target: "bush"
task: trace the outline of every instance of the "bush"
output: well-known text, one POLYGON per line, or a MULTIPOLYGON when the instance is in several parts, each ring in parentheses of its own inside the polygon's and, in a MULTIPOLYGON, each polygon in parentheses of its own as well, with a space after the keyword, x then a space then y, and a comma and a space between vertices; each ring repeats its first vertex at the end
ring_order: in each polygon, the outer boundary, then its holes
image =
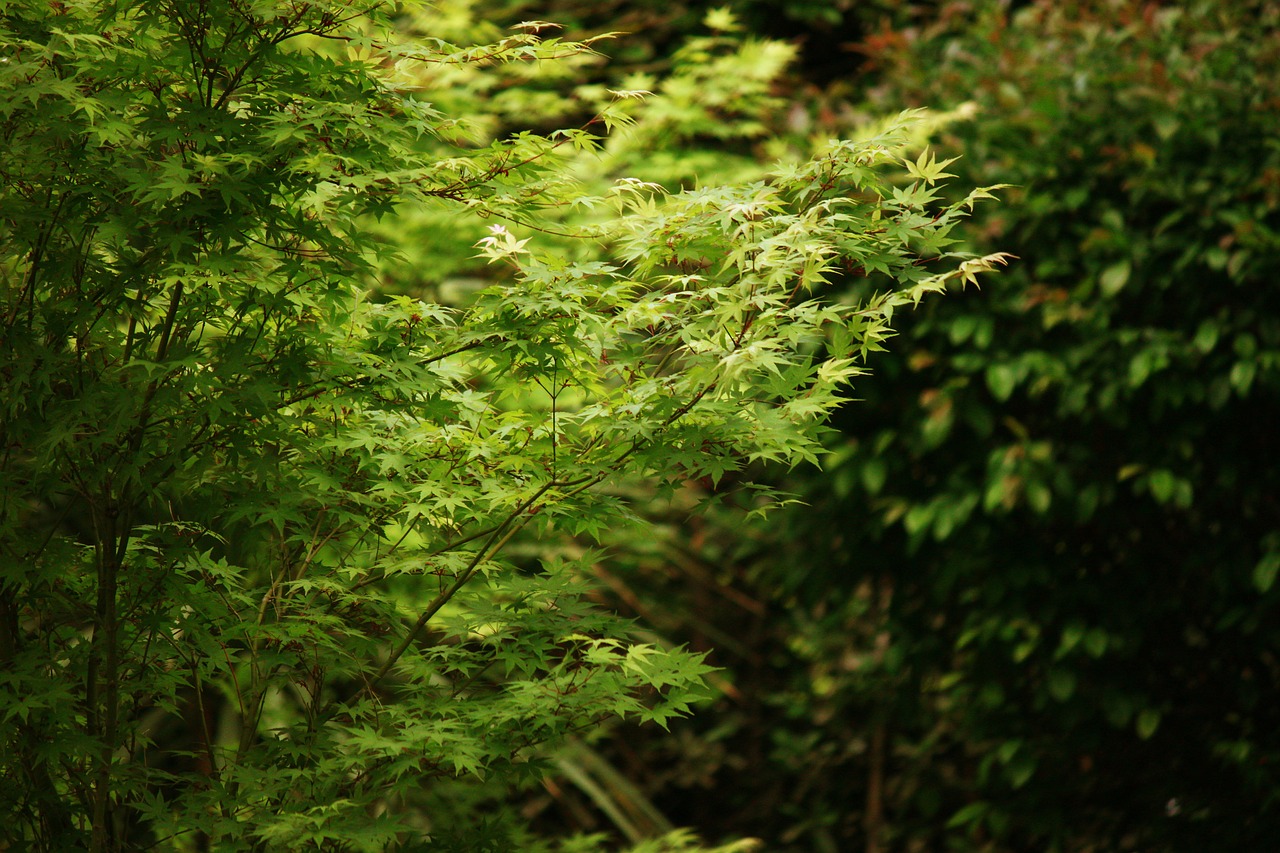
MULTIPOLYGON (((1001 211, 975 219, 967 235, 976 249, 996 245, 1023 258, 1014 271, 976 293, 928 306, 902 323, 901 337, 859 389, 867 404, 848 411, 837 462, 808 491, 821 523, 799 522, 809 561, 797 629, 811 638, 813 669, 836 679, 834 720, 855 720, 854 736, 874 743, 879 720, 887 739, 884 789, 888 837, 934 849, 1262 850, 1280 833, 1276 686, 1280 555, 1280 475, 1272 464, 1280 405, 1280 131, 1278 10, 1270 3, 1152 5, 1101 1, 950 18, 881 59, 886 68, 875 106, 925 101, 973 111, 944 134, 945 145, 967 154, 951 168, 965 181, 996 177, 1020 187, 1001 211), (871 640, 855 673, 841 674, 834 660, 850 646, 837 633, 867 622, 867 609, 878 620, 881 652, 871 640)), ((872 757, 835 764, 873 777, 872 757)))
POLYGON ((861 110, 870 115, 928 102, 953 113, 936 140, 963 184, 1008 181, 1010 202, 971 219, 963 234, 975 251, 1008 250, 1022 258, 1007 275, 901 318, 892 351, 874 356, 822 474, 787 479, 810 505, 752 528, 713 516, 673 530, 666 542, 636 546, 632 570, 609 577, 618 599, 723 666, 718 704, 662 740, 629 731, 617 760, 649 768, 643 776, 658 807, 711 835, 747 831, 780 850, 1268 850, 1280 833, 1276 683, 1280 634, 1280 475, 1273 463, 1280 409, 1280 109, 1280 40, 1274 3, 1038 3, 1019 10, 943 3, 933 24, 879 40, 877 83, 861 110))

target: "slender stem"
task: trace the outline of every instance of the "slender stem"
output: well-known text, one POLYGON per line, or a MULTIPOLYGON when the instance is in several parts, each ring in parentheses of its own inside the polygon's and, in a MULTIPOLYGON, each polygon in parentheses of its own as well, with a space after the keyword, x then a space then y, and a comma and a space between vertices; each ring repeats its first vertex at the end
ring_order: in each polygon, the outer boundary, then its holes
POLYGON ((99 531, 97 587, 93 640, 93 653, 89 670, 90 734, 97 737, 99 745, 94 781, 91 853, 105 853, 112 848, 114 821, 111 808, 112 772, 118 737, 120 648, 119 643, 118 586, 122 562, 128 546, 129 533, 127 519, 120 516, 120 502, 110 498, 97 514, 99 531))
POLYGON ((429 603, 403 640, 365 686, 366 690, 381 681, 413 644, 423 629, 442 607, 456 595, 487 561, 493 558, 527 522, 531 516, 530 512, 546 492, 556 485, 555 481, 548 481, 512 512, 504 522, 494 529, 487 542, 479 549, 463 571, 458 574, 452 584, 429 603))
MULTIPOLYGON (((489 535, 500 529, 508 522, 504 521, 499 524, 487 527, 448 543, 427 554, 427 560, 456 549, 461 546, 489 535)), ((352 585, 352 590, 356 591, 385 578, 384 572, 377 571, 370 573, 352 585)))
MULTIPOLYGON (((869 747, 868 781, 864 817, 864 828, 866 835, 865 853, 882 853, 884 848, 886 825, 884 810, 884 793, 888 752, 888 734, 887 709, 882 707, 876 711, 869 747)), ((891 641, 888 629, 888 609, 892 593, 891 581, 885 576, 881 576, 876 582, 873 592, 871 617, 878 624, 874 641, 873 658, 877 666, 882 665, 891 641)))

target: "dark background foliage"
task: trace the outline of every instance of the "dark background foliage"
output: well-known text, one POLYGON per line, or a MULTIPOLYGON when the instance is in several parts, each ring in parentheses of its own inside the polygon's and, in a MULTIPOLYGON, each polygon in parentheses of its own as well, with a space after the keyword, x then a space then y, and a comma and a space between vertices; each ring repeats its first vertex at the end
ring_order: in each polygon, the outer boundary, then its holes
MULTIPOLYGON (((724 670, 723 698, 667 738, 629 732, 610 748, 672 819, 714 835, 758 835, 774 850, 1270 850, 1280 836, 1277 719, 1280 481, 1274 462, 1280 434, 1280 317, 1277 293, 1280 180, 1277 8, 1271 3, 1094 3, 888 9, 872 30, 861 17, 857 51, 835 44, 802 66, 812 91, 838 77, 825 70, 843 62, 850 74, 815 99, 857 96, 856 115, 924 105, 963 112, 938 139, 962 185, 1010 182, 1003 204, 978 213, 966 235, 975 251, 1010 250, 1022 261, 978 290, 929 303, 903 322, 891 352, 877 355, 846 414, 825 471, 783 477, 810 505, 772 518, 762 530, 690 525, 606 578, 615 602, 677 638, 708 648, 724 670)), ((833 22, 795 3, 773 25, 807 24, 810 49, 833 22)), ((746 20, 764 6, 739 3, 746 20)))

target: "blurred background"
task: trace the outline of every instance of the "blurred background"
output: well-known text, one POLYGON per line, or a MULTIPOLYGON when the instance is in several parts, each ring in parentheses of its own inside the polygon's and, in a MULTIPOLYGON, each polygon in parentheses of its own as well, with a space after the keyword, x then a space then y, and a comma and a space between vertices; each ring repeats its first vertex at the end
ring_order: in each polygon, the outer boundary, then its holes
MULTIPOLYGON (((766 851, 1280 851, 1280 185, 1280 4, 1272 2, 893 2, 889 0, 740 0, 726 3, 602 0, 443 0, 405 27, 460 43, 480 43, 523 21, 557 21, 568 40, 616 31, 596 47, 608 57, 485 72, 441 68, 422 83, 475 139, 586 123, 613 89, 650 91, 602 151, 577 164, 582 182, 626 174, 674 187, 750 179, 775 160, 801 159, 823 139, 861 134, 906 108, 930 108, 919 131, 948 166, 957 195, 976 185, 1008 184, 999 202, 977 209, 961 236, 968 251, 1017 254, 1009 270, 901 316, 888 352, 876 353, 834 426, 823 470, 755 468, 718 484, 689 482, 686 502, 651 503, 637 484, 632 503, 659 523, 662 536, 614 531, 594 579, 599 603, 630 616, 646 639, 710 652, 715 699, 669 729, 615 727, 587 734, 550 760, 551 776, 523 792, 491 791, 493 820, 509 812, 549 837, 594 832, 613 844, 638 844, 684 826, 711 844, 754 837, 766 851), (747 524, 733 480, 762 482, 801 499, 747 524), (711 515, 689 512, 710 499, 711 515)), ((462 301, 490 275, 471 248, 481 232, 441 210, 405 211, 394 227, 404 258, 383 283, 386 290, 462 301)), ((849 276, 838 285, 852 298, 875 291, 876 279, 849 276)), ((524 544, 530 561, 548 544, 524 544)))

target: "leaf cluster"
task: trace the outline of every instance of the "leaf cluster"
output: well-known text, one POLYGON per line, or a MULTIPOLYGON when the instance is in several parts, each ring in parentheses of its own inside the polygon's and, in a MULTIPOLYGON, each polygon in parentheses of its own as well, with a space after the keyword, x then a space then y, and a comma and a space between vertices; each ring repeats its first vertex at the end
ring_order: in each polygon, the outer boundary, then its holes
POLYGON ((628 623, 592 605, 584 579, 602 556, 580 545, 634 519, 623 486, 639 477, 670 493, 691 479, 716 479, 752 460, 810 461, 860 359, 884 342, 896 310, 1003 260, 951 255, 951 231, 985 189, 951 205, 938 200, 931 171, 912 184, 890 185, 908 139, 901 127, 864 142, 835 141, 813 158, 738 184, 673 191, 625 178, 592 195, 571 175, 572 153, 598 147, 590 128, 477 139, 431 99, 444 86, 433 70, 573 60, 591 47, 538 36, 538 25, 480 47, 415 36, 409 9, 339 3, 78 3, 8 3, 0 20, 0 297, 0 555, 0 720, 4 721, 0 789, 11 843, 41 850, 166 848, 371 850, 514 844, 522 828, 483 820, 483 796, 537 781, 552 747, 608 718, 667 723, 705 696, 703 655, 635 638, 628 623), (373 223, 432 204, 470 222, 495 219, 475 248, 495 268, 490 285, 457 304, 373 291, 391 253, 373 223), (512 229, 559 230, 564 208, 582 210, 597 248, 574 254, 512 229), (834 282, 875 272, 880 288, 862 301, 835 297, 834 282), (521 564, 508 548, 524 536, 562 546, 521 564))
POLYGON ((1115 2, 956 15, 879 56, 886 69, 874 104, 933 103, 969 116, 942 128, 938 149, 967 155, 947 168, 966 186, 998 178, 1017 186, 999 212, 985 211, 962 232, 968 246, 1005 248, 1023 260, 979 292, 928 304, 899 325, 901 335, 858 388, 865 403, 836 417, 846 436, 804 496, 814 507, 795 517, 795 555, 740 581, 746 593, 779 603, 776 647, 811 663, 794 679, 777 673, 774 765, 795 774, 809 798, 794 803, 797 830, 831 838, 861 837, 835 815, 870 814, 880 791, 885 843, 959 849, 1257 849, 1275 834, 1274 706, 1277 518, 1271 457, 1277 396, 1276 215, 1275 147, 1255 143, 1274 136, 1275 13, 1268 4, 1191 4, 1174 9, 1115 2), (855 794, 822 779, 865 778, 855 794))

